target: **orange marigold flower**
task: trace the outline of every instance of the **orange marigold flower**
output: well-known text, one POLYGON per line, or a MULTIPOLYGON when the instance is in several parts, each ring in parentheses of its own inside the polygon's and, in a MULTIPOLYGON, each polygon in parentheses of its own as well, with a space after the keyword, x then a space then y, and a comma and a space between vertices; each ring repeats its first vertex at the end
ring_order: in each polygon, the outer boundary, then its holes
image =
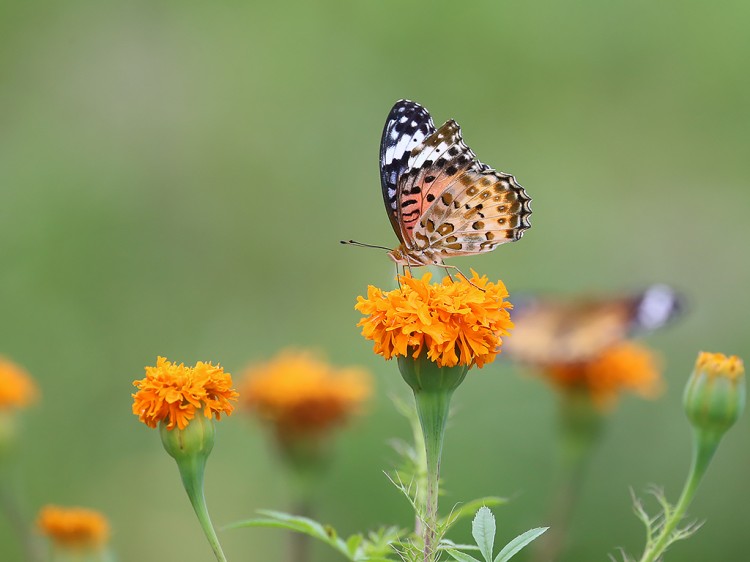
POLYGON ((557 386, 571 390, 582 390, 588 393, 597 405, 604 407, 610 405, 621 390, 629 390, 647 398, 653 398, 659 394, 663 386, 659 358, 647 347, 632 342, 626 341, 610 347, 592 359, 578 363, 551 365, 542 368, 542 373, 557 386))
POLYGON ((247 408, 256 412, 259 417, 270 422, 282 437, 316 434, 343 423, 360 408, 361 404, 371 393, 370 377, 365 371, 357 368, 334 368, 310 352, 287 350, 268 362, 250 367, 246 370, 242 391, 243 402, 247 408))
POLYGON ((727 356, 721 353, 700 352, 696 364, 696 370, 701 370, 712 376, 722 376, 732 379, 736 379, 744 375, 744 368, 743 361, 737 356, 727 356))
POLYGON ((467 280, 461 276, 455 281, 446 276, 441 283, 430 283, 431 274, 427 273, 420 279, 413 278, 409 272, 399 277, 401 288, 386 292, 369 285, 367 298, 359 296, 355 308, 365 316, 357 325, 362 327, 362 336, 374 342, 374 351, 387 359, 397 356, 411 356, 417 359, 424 351, 428 358, 439 366, 451 367, 461 365, 482 367, 494 360, 501 350, 502 339, 513 327, 509 314, 512 304, 506 300, 508 293, 503 282, 489 283, 486 276, 480 277, 472 270, 473 279, 467 280))
POLYGON ((95 549, 103 547, 108 541, 110 533, 109 523, 101 513, 94 510, 77 507, 63 507, 52 505, 47 505, 40 510, 37 521, 37 527, 43 534, 48 536, 59 546, 76 549, 95 549))
POLYGON ((210 363, 199 362, 193 367, 173 363, 162 357, 158 357, 156 367, 146 367, 146 378, 132 382, 139 390, 133 395, 134 401, 132 410, 142 422, 153 428, 162 422, 166 423, 169 431, 176 426, 183 430, 194 417, 197 410, 202 410, 204 415, 210 419, 214 416, 219 420, 222 413, 230 415, 234 407, 228 401, 237 399, 238 394, 232 387, 232 377, 219 366, 214 366, 210 363))
POLYGON ((18 407, 24 407, 28 405, 36 398, 38 393, 37 388, 32 378, 23 368, 7 359, 0 356, 0 409, 18 407))

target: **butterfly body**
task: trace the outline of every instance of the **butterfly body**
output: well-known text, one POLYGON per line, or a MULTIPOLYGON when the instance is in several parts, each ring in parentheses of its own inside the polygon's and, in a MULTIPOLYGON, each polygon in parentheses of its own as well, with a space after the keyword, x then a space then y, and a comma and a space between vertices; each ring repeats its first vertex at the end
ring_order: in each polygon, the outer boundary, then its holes
POLYGON ((436 130, 428 111, 417 103, 401 99, 393 107, 386 121, 381 142, 380 160, 382 194, 389 218, 401 245, 389 252, 389 257, 398 264, 407 266, 442 265, 445 258, 489 252, 501 244, 519 239, 530 226, 530 198, 512 175, 496 171, 480 161, 463 141, 459 125, 451 119, 436 130))

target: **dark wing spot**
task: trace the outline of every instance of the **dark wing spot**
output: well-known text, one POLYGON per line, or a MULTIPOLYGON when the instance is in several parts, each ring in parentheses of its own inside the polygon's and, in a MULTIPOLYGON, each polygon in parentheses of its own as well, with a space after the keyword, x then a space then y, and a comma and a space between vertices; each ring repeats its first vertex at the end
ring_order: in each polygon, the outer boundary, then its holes
POLYGON ((431 175, 429 175, 425 177, 424 182, 426 183, 430 183, 434 181, 435 180, 435 176, 431 175))
POLYGON ((438 233, 444 236, 453 232, 454 228, 454 226, 450 223, 443 223, 437 229, 438 233))
POLYGON ((445 173, 449 176, 450 176, 454 175, 457 171, 457 167, 453 165, 450 166, 445 169, 445 173))
POLYGON ((431 202, 435 200, 435 195, 431 193, 429 193, 428 195, 427 193, 426 200, 429 202, 431 202))

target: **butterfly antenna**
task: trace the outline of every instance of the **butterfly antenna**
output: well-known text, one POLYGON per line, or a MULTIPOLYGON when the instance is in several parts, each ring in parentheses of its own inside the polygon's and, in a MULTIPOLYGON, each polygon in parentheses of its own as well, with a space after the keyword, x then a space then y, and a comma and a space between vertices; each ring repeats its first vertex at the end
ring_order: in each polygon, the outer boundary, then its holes
POLYGON ((340 243, 346 245, 351 245, 361 247, 380 249, 389 251, 392 249, 387 247, 376 245, 367 244, 352 240, 344 241, 346 240, 341 240, 340 243))

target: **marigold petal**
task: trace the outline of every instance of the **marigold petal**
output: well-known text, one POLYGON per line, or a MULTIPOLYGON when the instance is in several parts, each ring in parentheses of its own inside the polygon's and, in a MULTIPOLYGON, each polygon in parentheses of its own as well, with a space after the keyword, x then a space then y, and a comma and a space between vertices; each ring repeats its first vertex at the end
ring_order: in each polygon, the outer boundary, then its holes
POLYGON ((430 283, 431 273, 426 273, 421 279, 413 278, 409 272, 399 278, 399 289, 387 292, 368 286, 368 298, 358 297, 355 307, 364 316, 357 324, 365 338, 372 341, 374 351, 387 359, 397 356, 418 357, 425 349, 429 358, 440 366, 473 365, 482 366, 494 360, 500 349, 502 337, 508 335, 513 326, 508 312, 513 307, 506 299, 508 294, 503 282, 491 283, 473 271, 471 281, 461 277, 456 281, 447 277, 439 283, 430 283))
POLYGON ((134 400, 132 411, 144 423, 154 429, 160 422, 165 422, 169 430, 175 428, 184 429, 194 417, 197 410, 203 410, 205 417, 220 419, 220 413, 231 414, 233 407, 229 401, 237 399, 238 393, 232 389, 231 375, 218 365, 214 366, 210 363, 198 362, 195 367, 187 367, 183 364, 175 364, 159 356, 155 367, 145 367, 146 377, 133 383, 139 390, 133 396, 134 400))

